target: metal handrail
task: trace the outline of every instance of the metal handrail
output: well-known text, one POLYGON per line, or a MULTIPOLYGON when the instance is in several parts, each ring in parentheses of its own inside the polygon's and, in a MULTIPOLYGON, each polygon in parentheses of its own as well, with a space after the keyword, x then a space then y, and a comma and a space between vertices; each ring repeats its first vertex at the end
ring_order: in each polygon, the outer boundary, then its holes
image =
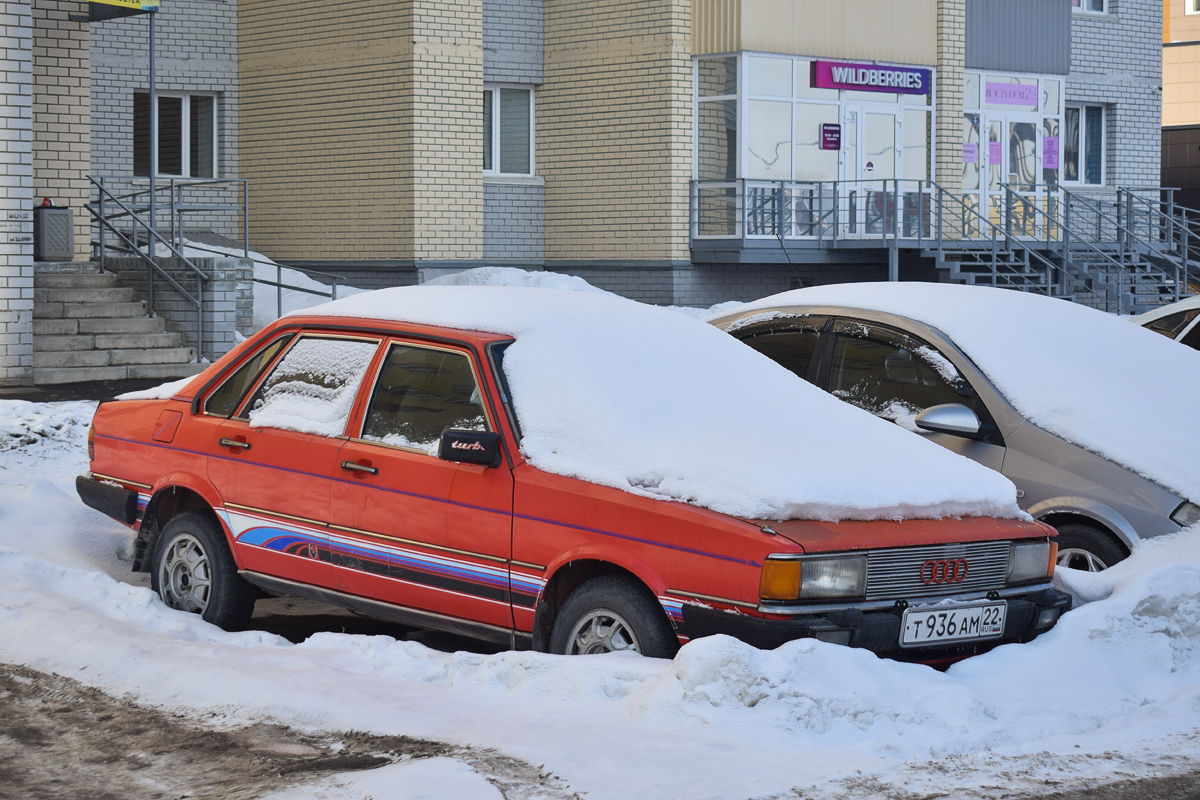
MULTIPOLYGON (((196 310, 197 324, 196 335, 198 356, 204 357, 203 318, 203 289, 205 281, 210 281, 211 277, 197 267, 132 209, 105 188, 101 182, 89 175, 89 181, 98 188, 98 208, 89 203, 84 206, 103 231, 109 230, 127 244, 148 267, 147 295, 149 308, 154 314, 154 274, 158 274, 182 295, 196 310), (158 243, 163 244, 178 259, 196 275, 197 291, 195 297, 158 265, 153 256, 158 243), (124 211, 132 222, 146 229, 149 255, 138 247, 137 242, 120 229, 104 215, 104 201, 106 197, 124 211)), ((101 269, 104 267, 102 248, 101 253, 101 269)))

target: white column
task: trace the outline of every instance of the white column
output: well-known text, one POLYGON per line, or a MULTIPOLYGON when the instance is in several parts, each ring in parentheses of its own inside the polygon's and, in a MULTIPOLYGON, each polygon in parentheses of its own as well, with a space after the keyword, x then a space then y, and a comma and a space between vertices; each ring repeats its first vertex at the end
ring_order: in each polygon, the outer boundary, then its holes
POLYGON ((29 0, 0 0, 0 82, 0 115, 5 119, 0 131, 5 146, 0 149, 0 305, 0 385, 23 385, 32 383, 33 345, 33 288, 32 197, 33 170, 32 147, 32 18, 29 0))

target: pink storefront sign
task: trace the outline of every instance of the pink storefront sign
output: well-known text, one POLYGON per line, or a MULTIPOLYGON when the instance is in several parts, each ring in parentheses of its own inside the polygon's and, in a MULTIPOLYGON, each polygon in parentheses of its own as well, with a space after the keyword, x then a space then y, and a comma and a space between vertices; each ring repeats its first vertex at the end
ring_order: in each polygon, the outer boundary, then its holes
POLYGON ((1028 108, 1036 108, 1038 104, 1038 87, 1034 85, 987 82, 985 89, 985 100, 988 105, 1001 105, 1018 106, 1028 108))
POLYGON ((901 67, 872 64, 816 60, 811 63, 811 85, 815 88, 912 94, 928 94, 930 89, 930 69, 901 67))

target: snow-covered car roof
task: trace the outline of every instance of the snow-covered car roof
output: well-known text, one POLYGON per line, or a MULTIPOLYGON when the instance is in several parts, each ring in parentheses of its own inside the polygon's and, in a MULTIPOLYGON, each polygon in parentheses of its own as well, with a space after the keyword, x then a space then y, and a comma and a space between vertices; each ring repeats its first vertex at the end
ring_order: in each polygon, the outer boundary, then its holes
POLYGON ((522 453, 537 468, 654 498, 683 501, 739 517, 762 519, 808 518, 821 520, 961 516, 1025 517, 1016 504, 1014 487, 1006 478, 832 398, 708 324, 681 314, 609 295, 547 289, 486 286, 419 286, 373 291, 307 309, 301 315, 381 319, 503 334, 516 338, 504 354, 504 368, 522 428, 522 453))
POLYGON ((732 313, 802 306, 840 306, 897 314, 935 327, 955 343, 978 367, 1026 419, 1064 439, 1122 465, 1191 500, 1200 500, 1200 432, 1193 422, 1200 397, 1200 351, 1183 348, 1160 335, 1115 316, 1071 302, 1016 291, 973 286, 906 282, 840 284, 794 290, 748 303, 732 313))

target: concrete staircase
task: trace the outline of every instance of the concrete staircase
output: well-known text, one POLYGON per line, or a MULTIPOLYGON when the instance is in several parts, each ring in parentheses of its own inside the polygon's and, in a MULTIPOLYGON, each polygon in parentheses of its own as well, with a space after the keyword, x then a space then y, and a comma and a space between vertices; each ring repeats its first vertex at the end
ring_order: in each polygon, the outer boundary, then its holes
POLYGON ((35 273, 33 324, 34 364, 34 383, 38 385, 126 379, 176 379, 198 373, 206 365, 195 363, 195 347, 183 345, 181 333, 166 331, 163 318, 148 316, 147 303, 134 299, 134 290, 121 285, 116 275, 109 273, 35 273))

